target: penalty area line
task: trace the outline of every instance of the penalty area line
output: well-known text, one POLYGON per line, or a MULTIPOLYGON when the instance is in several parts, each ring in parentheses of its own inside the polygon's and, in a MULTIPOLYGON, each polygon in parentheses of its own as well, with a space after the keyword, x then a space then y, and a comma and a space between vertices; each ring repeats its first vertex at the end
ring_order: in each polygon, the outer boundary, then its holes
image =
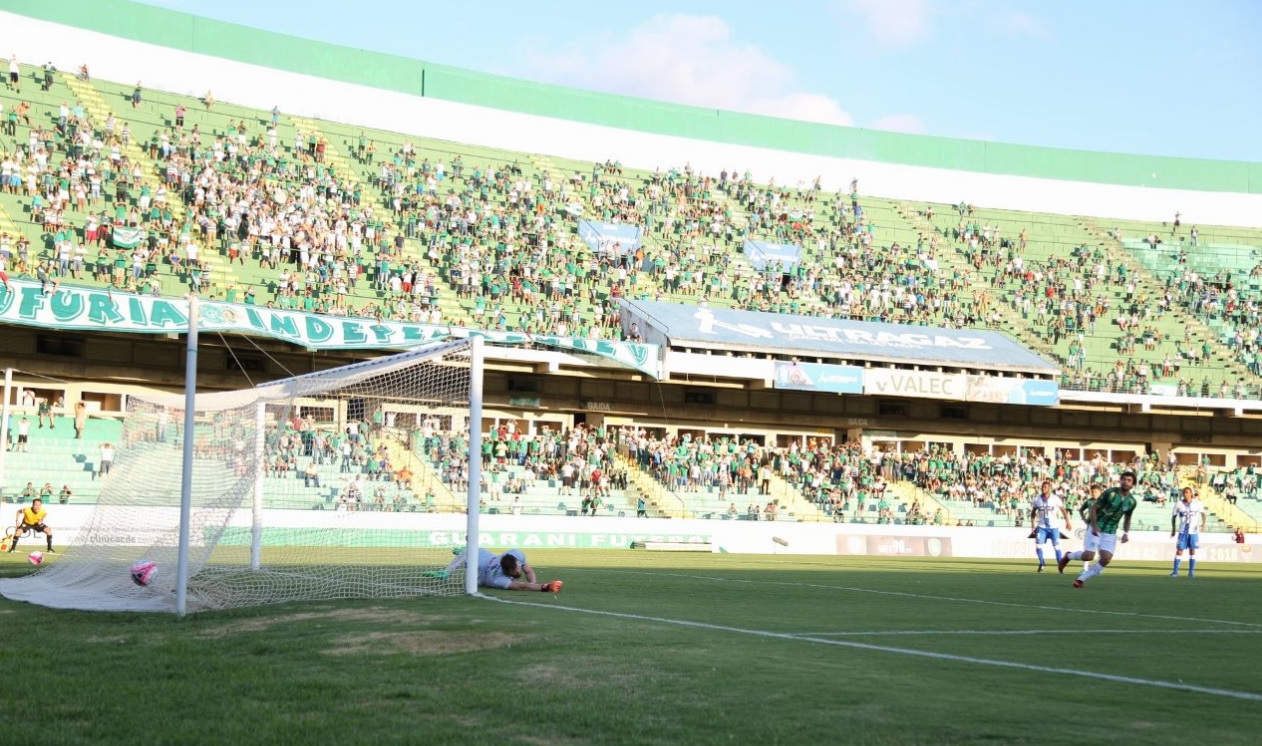
MULTIPOLYGON (((1082 630, 1064 629, 1023 629, 1021 630, 912 630, 860 631, 826 631, 785 633, 801 637, 870 637, 893 636, 1031 636, 1054 635, 1083 635, 1082 630)), ((1244 629, 1197 629, 1183 630, 1161 629, 1126 629, 1106 630, 1092 629, 1089 634, 1144 635, 1196 635, 1219 634, 1253 635, 1262 634, 1262 630, 1244 629)))
POLYGON ((713 576, 633 570, 602 570, 602 572, 617 572, 625 574, 658 576, 726 583, 769 585, 860 593, 882 596, 963 603, 1058 612, 1065 612, 1150 619, 1188 623, 1217 624, 1262 629, 1262 623, 1241 621, 1095 609, 1020 603, 974 598, 957 597, 827 584, 717 577, 713 576))
POLYGON ((1230 690, 1156 679, 1149 679, 1025 663, 895 647, 861 642, 737 627, 694 621, 542 603, 514 600, 477 594, 476 597, 506 604, 539 608, 655 623, 712 631, 733 633, 765 638, 805 642, 952 662, 1070 676, 1117 683, 1175 690, 1262 703, 1262 693, 1230 690))

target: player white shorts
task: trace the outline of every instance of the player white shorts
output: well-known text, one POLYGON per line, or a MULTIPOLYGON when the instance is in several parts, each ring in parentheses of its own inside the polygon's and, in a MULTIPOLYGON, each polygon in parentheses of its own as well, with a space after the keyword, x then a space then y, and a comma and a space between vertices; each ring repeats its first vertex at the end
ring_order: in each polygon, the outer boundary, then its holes
POLYGON ((1099 552, 1107 552, 1114 555, 1118 538, 1116 534, 1111 534, 1102 532, 1098 535, 1093 535, 1092 531, 1088 527, 1084 541, 1083 547, 1084 551, 1099 552))

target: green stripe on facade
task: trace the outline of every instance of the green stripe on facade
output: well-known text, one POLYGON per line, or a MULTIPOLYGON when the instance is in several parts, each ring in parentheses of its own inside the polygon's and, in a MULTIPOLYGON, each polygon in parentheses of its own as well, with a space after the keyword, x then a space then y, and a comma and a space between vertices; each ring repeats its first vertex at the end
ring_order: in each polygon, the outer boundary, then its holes
POLYGON ((386 90, 503 110, 652 133, 816 155, 1002 175, 1012 175, 1139 187, 1262 194, 1262 163, 1104 153, 894 133, 790 121, 761 116, 644 100, 520 80, 304 39, 121 0, 0 0, 0 10, 143 42, 211 56, 386 90))

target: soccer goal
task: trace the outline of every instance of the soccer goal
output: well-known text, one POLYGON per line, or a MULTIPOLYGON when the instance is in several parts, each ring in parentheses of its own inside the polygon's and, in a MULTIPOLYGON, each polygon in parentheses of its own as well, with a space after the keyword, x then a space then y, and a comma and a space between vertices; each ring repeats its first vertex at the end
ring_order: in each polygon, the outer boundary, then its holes
POLYGON ((476 577, 438 573, 452 558, 452 540, 476 549, 481 417, 481 339, 435 343, 407 352, 236 391, 188 395, 130 395, 122 433, 96 508, 58 560, 27 577, 0 581, 1 595, 54 607, 99 610, 187 612, 305 600, 409 597, 476 592, 476 577), (428 528, 442 515, 458 514, 465 532, 447 531, 440 542, 428 528), (466 469, 468 489, 453 491, 444 475, 466 469), (139 563, 147 569, 133 580, 131 569, 139 563), (190 417, 185 401, 195 401, 190 417))

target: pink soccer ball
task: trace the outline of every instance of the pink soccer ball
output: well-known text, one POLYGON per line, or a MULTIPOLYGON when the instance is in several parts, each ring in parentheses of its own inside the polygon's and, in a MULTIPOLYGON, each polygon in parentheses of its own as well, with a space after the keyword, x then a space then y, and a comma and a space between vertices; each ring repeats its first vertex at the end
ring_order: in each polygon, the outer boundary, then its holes
POLYGON ((133 582, 139 586, 146 587, 151 584, 156 574, 158 568, 157 563, 149 560, 140 560, 132 565, 130 575, 133 582))
POLYGON ((41 565, 44 561, 44 554, 40 551, 33 551, 28 556, 29 562, 34 565, 41 565))

